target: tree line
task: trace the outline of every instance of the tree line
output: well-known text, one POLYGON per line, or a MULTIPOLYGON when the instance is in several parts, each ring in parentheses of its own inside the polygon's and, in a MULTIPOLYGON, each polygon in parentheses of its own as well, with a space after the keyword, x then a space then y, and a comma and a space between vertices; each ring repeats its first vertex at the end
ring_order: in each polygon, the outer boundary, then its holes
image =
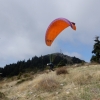
POLYGON ((13 63, 5 66, 4 68, 0 68, 0 74, 1 72, 3 77, 12 76, 19 75, 17 74, 27 72, 34 71, 32 72, 42 71, 46 69, 47 67, 47 63, 52 62, 53 62, 53 63, 56 67, 63 66, 67 64, 81 63, 84 61, 79 59, 80 58, 73 57, 69 57, 67 60, 66 57, 68 56, 58 53, 54 54, 50 54, 42 56, 42 55, 39 57, 35 56, 31 59, 26 60, 28 61, 22 60, 24 61, 18 61, 17 63, 13 63), (70 58, 71 60, 69 61, 68 59, 70 58))

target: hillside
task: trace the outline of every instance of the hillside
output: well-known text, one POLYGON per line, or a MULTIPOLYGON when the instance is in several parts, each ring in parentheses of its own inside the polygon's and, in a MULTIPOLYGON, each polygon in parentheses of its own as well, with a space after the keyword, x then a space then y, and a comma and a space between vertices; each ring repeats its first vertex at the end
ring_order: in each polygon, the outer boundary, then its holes
POLYGON ((66 64, 72 64, 85 62, 85 61, 74 56, 74 57, 69 56, 62 53, 51 53, 53 54, 50 54, 54 56, 54 60, 53 58, 54 61, 57 57, 60 57, 66 60, 67 61, 66 64))
POLYGON ((55 71, 48 71, 48 70, 34 74, 33 72, 29 73, 25 73, 21 75, 16 76, 9 78, 5 78, 0 81, 0 100, 100 100, 100 65, 94 64, 96 65, 86 64, 84 66, 78 65, 59 67, 61 68, 56 68, 55 71), (61 74, 57 72, 61 72, 63 74, 61 74))
POLYGON ((23 73, 27 71, 30 72, 31 70, 35 72, 42 71, 46 69, 47 67, 47 63, 53 62, 53 63, 56 67, 68 65, 77 64, 85 62, 86 61, 84 61, 80 59, 75 57, 71 57, 63 54, 61 53, 54 53, 50 54, 44 55, 42 57, 42 55, 39 57, 35 56, 30 59, 29 58, 26 62, 25 60, 16 62, 17 63, 14 63, 4 66, 4 68, 0 68, 0 73, 2 73, 2 77, 6 77, 18 75, 18 74, 23 73))

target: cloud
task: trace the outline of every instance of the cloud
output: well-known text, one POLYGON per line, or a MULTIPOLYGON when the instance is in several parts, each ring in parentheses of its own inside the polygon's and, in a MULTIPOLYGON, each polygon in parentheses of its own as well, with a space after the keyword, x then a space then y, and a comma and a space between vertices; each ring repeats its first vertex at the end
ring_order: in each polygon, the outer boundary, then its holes
MULTIPOLYGON (((17 0, 3 0, 1 1, 0 2, 0 46, 0 62, 1 60, 0 66, 4 66, 9 63, 18 62, 16 61, 21 60, 28 59, 36 55, 39 56, 46 54, 53 53, 59 51, 60 47, 65 49, 63 44, 59 45, 59 41, 63 41, 65 45, 65 43, 69 43, 69 45, 73 44, 78 46, 82 45, 91 47, 93 44, 94 36, 99 35, 99 31, 100 13, 99 14, 100 5, 99 7, 100 2, 99 0, 95 1, 95 4, 93 0, 74 0, 76 1, 70 0, 69 1, 63 0, 64 1, 58 0, 56 1, 52 0, 48 1, 44 0, 17 0), (46 46, 45 43, 45 33, 48 26, 51 22, 53 20, 56 18, 60 18, 58 17, 63 17, 68 19, 76 23, 77 29, 78 30, 74 31, 70 28, 64 30, 56 39, 51 47, 46 46)), ((79 57, 88 56, 79 53, 78 50, 73 50, 76 49, 72 46, 69 47, 74 51, 71 51, 70 52, 66 50, 67 54, 71 56, 75 56, 79 57)))

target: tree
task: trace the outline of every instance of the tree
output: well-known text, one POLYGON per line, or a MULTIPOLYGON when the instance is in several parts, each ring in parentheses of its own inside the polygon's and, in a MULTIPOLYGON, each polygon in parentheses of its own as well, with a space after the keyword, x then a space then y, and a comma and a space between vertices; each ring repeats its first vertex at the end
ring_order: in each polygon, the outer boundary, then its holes
POLYGON ((92 55, 91 60, 89 61, 94 62, 100 63, 100 43, 99 36, 97 36, 96 38, 95 36, 95 41, 94 39, 95 43, 93 47, 93 51, 91 52, 95 55, 92 55))

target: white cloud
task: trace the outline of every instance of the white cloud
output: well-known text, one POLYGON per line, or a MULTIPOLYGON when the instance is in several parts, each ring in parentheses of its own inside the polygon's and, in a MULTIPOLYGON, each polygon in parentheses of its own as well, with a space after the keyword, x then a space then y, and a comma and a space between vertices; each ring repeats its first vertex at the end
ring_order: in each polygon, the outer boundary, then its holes
MULTIPOLYGON (((56 1, 52 0, 48 1, 44 0, 17 0, 3 0, 1 1, 0 2, 0 49, 0 62, 1 60, 0 66, 4 66, 8 63, 12 63, 17 61, 20 60, 28 59, 34 56, 35 55, 39 56, 44 54, 53 53, 57 51, 58 51, 59 44, 59 40, 62 41, 72 43, 83 45, 87 45, 92 46, 93 44, 93 40, 95 36, 100 34, 99 32, 100 12, 99 14, 100 5, 99 7, 100 2, 99 0, 93 1, 95 0, 74 0, 76 1, 70 0, 69 1, 63 0, 64 1, 58 0, 56 1), (64 30, 56 39, 51 47, 46 46, 45 43, 45 33, 48 26, 51 22, 53 20, 59 17, 63 17, 68 19, 76 23, 77 29, 78 30, 74 31, 70 28, 64 30)), ((71 56, 75 56, 81 58, 83 54, 76 53, 73 48, 73 53, 65 53, 71 56)))

